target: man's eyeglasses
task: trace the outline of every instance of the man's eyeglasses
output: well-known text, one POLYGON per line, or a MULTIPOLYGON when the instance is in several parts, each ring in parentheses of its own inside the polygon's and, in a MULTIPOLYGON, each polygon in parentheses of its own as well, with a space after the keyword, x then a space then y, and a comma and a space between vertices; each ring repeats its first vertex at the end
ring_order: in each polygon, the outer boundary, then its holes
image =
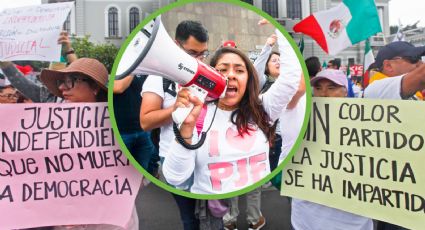
POLYGON ((417 56, 405 56, 401 57, 395 57, 390 60, 404 60, 410 63, 410 64, 414 64, 418 63, 421 59, 421 57, 417 56))
POLYGON ((84 77, 80 77, 77 75, 73 75, 65 77, 65 79, 61 79, 56 81, 56 84, 58 88, 63 84, 67 89, 71 89, 74 88, 76 82, 87 81, 88 81, 88 79, 84 77))
POLYGON ((179 41, 178 43, 179 45, 186 53, 195 58, 202 58, 204 59, 208 57, 209 55, 210 54, 208 50, 206 50, 202 52, 197 52, 192 50, 188 50, 184 48, 182 44, 179 41))

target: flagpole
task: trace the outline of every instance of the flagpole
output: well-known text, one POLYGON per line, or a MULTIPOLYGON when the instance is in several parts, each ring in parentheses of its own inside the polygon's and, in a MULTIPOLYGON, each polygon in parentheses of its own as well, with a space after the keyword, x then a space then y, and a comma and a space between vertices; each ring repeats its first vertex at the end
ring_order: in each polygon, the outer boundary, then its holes
POLYGON ((368 42, 370 38, 370 37, 366 39, 365 42, 365 48, 362 50, 364 50, 363 61, 363 71, 361 77, 361 82, 362 88, 364 91, 364 76, 366 72, 367 71, 365 67, 366 59, 366 47, 368 42))
MULTIPOLYGON (((365 67, 366 59, 365 61, 366 57, 366 50, 367 42, 369 39, 368 37, 365 41, 365 48, 362 50, 364 50, 363 61, 363 68, 362 79, 366 71, 364 67, 365 67)), ((363 82, 363 79, 362 80, 363 82)))

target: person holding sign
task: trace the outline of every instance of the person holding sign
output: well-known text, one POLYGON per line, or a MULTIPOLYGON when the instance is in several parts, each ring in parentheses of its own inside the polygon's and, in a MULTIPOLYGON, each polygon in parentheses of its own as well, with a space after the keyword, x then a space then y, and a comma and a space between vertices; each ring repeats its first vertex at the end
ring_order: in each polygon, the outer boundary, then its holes
MULTIPOLYGON (((359 230, 373 230, 373 223, 371 219, 319 204, 294 198, 292 200, 291 221, 293 229, 298 230, 332 229, 359 230)), ((348 81, 345 74, 342 71, 333 69, 327 69, 317 73, 317 75, 311 79, 311 84, 313 88, 313 97, 347 97, 348 89, 348 81)))
MULTIPOLYGON (((56 102, 57 98, 46 88, 35 83, 29 79, 20 71, 16 67, 12 62, 6 61, 4 62, 0 62, 0 67, 12 85, 14 87, 21 92, 24 96, 37 103, 40 102, 56 102)), ((63 56, 61 57, 66 57, 68 64, 72 63, 74 61, 78 59, 71 45, 71 42, 68 35, 67 31, 62 31, 59 36, 58 40, 58 44, 62 44, 62 50, 63 56)), ((60 69, 64 67, 64 65, 60 65, 60 69)), ((56 65, 50 65, 53 66, 58 66, 56 65)))
MULTIPOLYGON (((273 135, 272 124, 280 115, 298 89, 301 73, 301 69, 295 53, 289 43, 278 30, 277 32, 279 48, 282 55, 280 76, 266 93, 259 95, 259 84, 257 72, 248 58, 239 50, 228 47, 224 47, 218 50, 209 63, 229 79, 225 96, 214 103, 208 104, 204 122, 203 131, 208 131, 205 143, 197 150, 189 150, 176 141, 172 142, 163 166, 164 175, 169 183, 178 186, 194 175, 194 181, 190 192, 204 194, 223 194, 244 188, 264 178, 270 171, 270 165, 268 157, 269 143, 273 135)), ((193 103, 194 107, 180 128, 180 133, 185 142, 190 144, 197 139, 197 133, 195 129, 197 119, 202 109, 203 104, 198 98, 191 96, 188 90, 184 89, 178 93, 177 105, 183 107, 193 103)))
MULTIPOLYGON (((418 100, 418 96, 423 96, 423 90, 425 90, 425 66, 422 62, 421 57, 425 55, 425 46, 415 47, 410 43, 402 41, 396 41, 398 42, 393 42, 381 48, 378 53, 375 61, 372 65, 372 68, 378 69, 378 74, 384 75, 382 79, 373 81, 364 91, 364 97, 367 98, 393 99, 398 100, 404 99, 413 100, 418 100)), ((378 229, 383 230, 401 230, 406 228, 381 221, 378 221, 378 229)))
MULTIPOLYGON (((44 83, 51 93, 58 97, 63 98, 65 102, 107 102, 107 88, 108 72, 105 66, 97 60, 89 58, 80 58, 71 63, 69 66, 61 70, 42 70, 40 78, 43 83, 44 83)), ((57 226, 53 229, 96 229, 115 230, 124 229, 117 226, 101 224, 94 224, 92 225, 57 226)), ((132 215, 125 229, 138 229, 138 219, 135 207, 134 207, 132 215)))
MULTIPOLYGON (((150 75, 144 84, 141 94, 143 98, 140 111, 140 124, 144 130, 152 130, 152 136, 158 146, 158 150, 161 161, 167 157, 167 153, 169 146, 174 139, 172 116, 174 110, 177 92, 175 91, 178 87, 176 83, 156 75, 150 75)), ((183 20, 177 26, 175 32, 175 41, 182 50, 202 63, 209 54, 208 47, 208 39, 209 41, 208 31, 201 22, 190 20, 183 20)), ((197 229, 199 226, 199 219, 195 216, 196 200, 172 193, 179 210, 184 230, 197 229)), ((188 185, 178 187, 180 189, 188 189, 188 185)))
POLYGON ((62 44, 62 57, 66 58, 66 59, 68 63, 69 64, 78 59, 77 55, 75 53, 74 49, 72 48, 71 41, 69 37, 68 32, 64 31, 62 31, 58 39, 58 44, 62 44))

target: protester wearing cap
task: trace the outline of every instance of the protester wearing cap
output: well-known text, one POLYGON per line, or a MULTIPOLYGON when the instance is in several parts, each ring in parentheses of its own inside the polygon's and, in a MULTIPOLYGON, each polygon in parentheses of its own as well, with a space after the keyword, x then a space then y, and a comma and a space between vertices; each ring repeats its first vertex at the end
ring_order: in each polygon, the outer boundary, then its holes
MULTIPOLYGON (((398 41, 389 44, 381 48, 378 53, 374 63, 372 64, 373 68, 377 69, 379 75, 386 75, 382 78, 377 80, 373 75, 370 79, 376 79, 365 89, 364 96, 366 98, 393 99, 399 100, 402 99, 410 99, 417 100, 418 96, 422 96, 421 91, 425 90, 425 67, 420 58, 425 55, 425 46, 420 47, 416 47, 409 43, 402 41, 398 41)), ((403 230, 403 227, 381 221, 377 222, 378 229, 387 230, 403 230)))
POLYGON ((108 77, 108 72, 105 66, 97 60, 89 58, 80 58, 73 62, 67 67, 61 70, 50 70, 46 69, 41 72, 41 80, 53 95, 63 98, 68 102, 102 102, 107 101, 107 90, 106 85, 108 77))
POLYGON ((316 97, 347 97, 348 81, 346 75, 342 71, 333 69, 326 69, 316 74, 318 75, 311 79, 311 84, 313 87, 313 95, 316 97))
POLYGON ((408 42, 398 41, 389 44, 381 48, 378 53, 375 62, 371 65, 381 73, 387 76, 386 78, 374 81, 365 89, 364 96, 366 98, 395 99, 408 99, 413 97, 416 92, 425 89, 425 66, 422 65, 421 56, 425 56, 425 46, 420 47, 416 47, 409 43, 408 42))
MULTIPOLYGON (((291 219, 292 229, 297 230, 335 229, 354 230, 373 230, 373 221, 369 218, 347 212, 308 201, 293 198, 291 205, 291 219)), ((313 87, 313 95, 316 97, 347 97, 347 92, 348 82, 345 74, 341 71, 333 69, 327 69, 317 73, 316 77, 312 78, 310 82, 313 87)))

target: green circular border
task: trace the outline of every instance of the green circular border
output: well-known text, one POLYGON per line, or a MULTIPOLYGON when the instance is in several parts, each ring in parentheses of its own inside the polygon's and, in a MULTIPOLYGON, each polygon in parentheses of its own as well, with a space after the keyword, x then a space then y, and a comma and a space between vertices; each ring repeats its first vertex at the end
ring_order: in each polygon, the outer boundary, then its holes
POLYGON ((266 19, 281 32, 288 41, 294 50, 301 65, 305 80, 307 100, 306 105, 306 110, 303 125, 301 131, 298 136, 296 141, 292 147, 290 152, 283 162, 267 176, 254 184, 242 189, 233 192, 222 194, 199 194, 183 191, 175 188, 155 178, 143 168, 139 165, 127 148, 119 134, 119 131, 116 123, 113 104, 113 90, 108 90, 108 106, 111 124, 117 140, 121 148, 133 166, 149 180, 158 186, 170 192, 183 196, 195 199, 223 199, 241 195, 251 191, 265 183, 282 171, 285 165, 287 165, 296 151, 300 146, 304 136, 309 120, 311 108, 311 88, 308 79, 308 72, 303 57, 298 48, 295 42, 285 29, 275 20, 271 16, 252 5, 238 0, 178 0, 178 1, 170 4, 152 13, 141 22, 130 34, 122 45, 115 59, 109 80, 108 87, 109 89, 113 89, 115 76, 119 61, 120 61, 124 51, 135 35, 150 21, 159 15, 173 9, 189 3, 206 2, 218 2, 236 5, 255 12, 259 15, 266 19))

